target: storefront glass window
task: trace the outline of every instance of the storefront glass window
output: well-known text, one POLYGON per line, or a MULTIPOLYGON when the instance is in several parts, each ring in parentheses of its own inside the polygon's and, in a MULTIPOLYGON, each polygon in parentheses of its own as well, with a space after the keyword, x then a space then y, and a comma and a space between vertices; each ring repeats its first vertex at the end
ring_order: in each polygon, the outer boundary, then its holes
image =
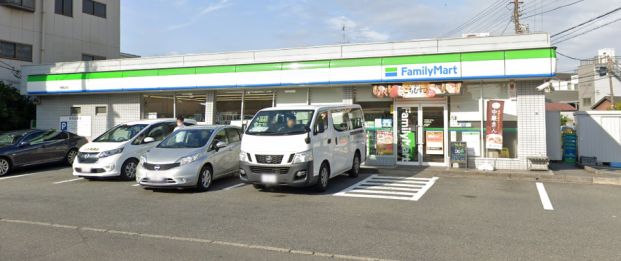
POLYGON ((143 96, 143 118, 146 119, 170 118, 174 118, 174 96, 172 93, 168 94, 161 94, 148 94, 143 96))
POLYGON ((378 102, 355 102, 361 106, 363 110, 367 135, 367 147, 368 145, 367 155, 374 156, 393 156, 396 154, 393 150, 393 144, 395 140, 393 136, 393 117, 391 111, 393 105, 393 101, 382 101, 378 102))
POLYGON ((450 141, 462 141, 467 143, 468 155, 478 157, 501 158, 516 158, 518 146, 517 125, 517 101, 514 95, 510 94, 507 83, 486 83, 482 84, 465 84, 463 94, 450 97, 449 136, 450 141), (496 128, 495 130, 489 128, 496 128))
POLYGON ((192 119, 198 122, 205 122, 205 111, 206 93, 177 93, 175 98, 176 104, 176 114, 182 116, 186 119, 192 119))

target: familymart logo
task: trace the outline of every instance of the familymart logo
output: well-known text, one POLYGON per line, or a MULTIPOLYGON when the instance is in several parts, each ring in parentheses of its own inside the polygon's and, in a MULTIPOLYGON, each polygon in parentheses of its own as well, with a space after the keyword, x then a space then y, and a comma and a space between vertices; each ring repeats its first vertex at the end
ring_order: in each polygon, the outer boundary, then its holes
POLYGON ((397 67, 388 67, 386 68, 385 69, 385 76, 388 77, 396 77, 397 75, 397 71, 398 71, 397 67))
POLYGON ((445 66, 447 65, 420 65, 416 66, 411 66, 389 67, 385 67, 385 77, 395 77, 399 76, 404 77, 451 77, 459 76, 459 67, 455 65, 445 66))

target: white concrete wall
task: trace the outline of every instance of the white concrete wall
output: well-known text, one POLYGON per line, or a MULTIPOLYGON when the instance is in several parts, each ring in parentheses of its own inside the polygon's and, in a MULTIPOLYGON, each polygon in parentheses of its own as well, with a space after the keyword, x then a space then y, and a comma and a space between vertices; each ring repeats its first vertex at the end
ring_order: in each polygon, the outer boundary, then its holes
POLYGON ((547 111, 546 114, 546 120, 547 150, 548 156, 551 160, 558 161, 562 160, 562 145, 560 127, 560 123, 561 113, 557 111, 547 111))
POLYGON ((36 127, 42 129, 59 129, 59 118, 62 116, 70 116, 70 108, 74 106, 81 107, 81 116, 91 116, 92 121, 91 126, 91 132, 92 136, 87 138, 94 138, 101 134, 108 129, 118 124, 126 122, 140 120, 141 110, 140 106, 141 98, 141 94, 103 94, 99 95, 74 95, 52 96, 43 96, 39 97, 41 102, 37 107, 36 114, 36 127), (96 115, 95 110, 96 106, 107 106, 107 113, 102 115, 96 115))

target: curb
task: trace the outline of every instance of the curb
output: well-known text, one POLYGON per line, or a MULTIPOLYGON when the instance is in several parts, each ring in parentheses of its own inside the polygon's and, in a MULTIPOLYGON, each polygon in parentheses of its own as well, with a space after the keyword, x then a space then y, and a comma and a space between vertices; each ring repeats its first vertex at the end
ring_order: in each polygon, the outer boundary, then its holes
MULTIPOLYGON (((491 178, 507 180, 525 181, 538 182, 536 181, 573 184, 583 184, 610 185, 621 186, 621 175, 609 176, 602 176, 602 174, 610 174, 606 171, 594 174, 591 170, 587 170, 593 174, 580 176, 572 175, 567 175, 555 174, 552 170, 544 171, 532 171, 528 172, 522 171, 492 171, 486 172, 474 170, 442 169, 428 169, 419 171, 414 176, 434 176, 450 178, 467 178, 471 177, 478 178, 491 178)), ((376 168, 380 173, 374 173, 380 175, 412 175, 412 170, 395 168, 376 168)), ((585 170, 588 168, 585 165, 585 170)))

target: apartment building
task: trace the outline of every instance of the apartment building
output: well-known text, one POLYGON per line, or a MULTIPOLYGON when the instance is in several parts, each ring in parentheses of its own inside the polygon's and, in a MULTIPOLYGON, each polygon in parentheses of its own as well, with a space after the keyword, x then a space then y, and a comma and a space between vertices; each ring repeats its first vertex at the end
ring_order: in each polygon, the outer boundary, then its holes
POLYGON ((120 0, 0 0, 0 80, 19 88, 22 76, 21 66, 25 65, 48 64, 59 62, 78 61, 87 61, 120 58, 120 0))

